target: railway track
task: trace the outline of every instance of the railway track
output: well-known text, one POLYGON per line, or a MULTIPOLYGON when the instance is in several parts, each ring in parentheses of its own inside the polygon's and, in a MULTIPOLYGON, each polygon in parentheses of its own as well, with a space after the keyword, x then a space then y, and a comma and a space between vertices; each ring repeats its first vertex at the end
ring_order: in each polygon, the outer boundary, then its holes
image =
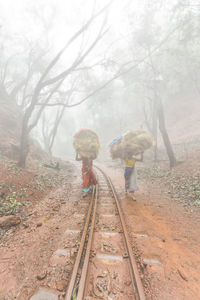
POLYGON ((139 275, 129 239, 127 230, 116 192, 110 179, 100 168, 96 167, 99 182, 91 198, 79 248, 76 258, 70 282, 66 293, 65 300, 84 300, 101 299, 110 300, 114 299, 119 300, 146 300, 142 284, 139 275))

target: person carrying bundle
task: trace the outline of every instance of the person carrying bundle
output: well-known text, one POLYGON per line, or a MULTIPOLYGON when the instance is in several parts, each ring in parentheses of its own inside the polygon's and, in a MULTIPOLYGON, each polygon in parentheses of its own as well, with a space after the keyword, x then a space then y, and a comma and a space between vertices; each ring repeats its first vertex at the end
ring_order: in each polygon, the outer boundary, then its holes
POLYGON ((138 161, 143 161, 143 152, 150 148, 153 144, 153 139, 150 133, 143 130, 132 130, 125 133, 124 135, 114 139, 109 145, 110 147, 110 152, 112 159, 119 159, 125 161, 124 179, 125 177, 125 189, 135 201, 134 195, 134 191, 138 190, 135 163, 138 161), (141 153, 141 159, 136 158, 134 157, 141 153))
POLYGON ((85 157, 79 157, 78 152, 76 155, 76 160, 78 161, 82 161, 82 172, 83 186, 83 190, 84 194, 83 197, 87 196, 87 195, 91 190, 92 192, 92 186, 97 184, 97 180, 92 167, 93 163, 93 160, 85 157))
POLYGON ((91 190, 92 192, 92 187, 97 184, 97 180, 93 170, 93 160, 97 157, 100 145, 99 144, 98 135, 97 137, 96 133, 89 129, 82 129, 76 133, 74 137, 74 142, 73 144, 76 151, 76 160, 78 161, 82 161, 82 172, 83 186, 84 198, 91 190))
POLYGON ((136 168, 135 165, 136 161, 138 161, 142 162, 143 160, 143 153, 141 153, 141 155, 140 159, 134 158, 133 157, 131 153, 127 153, 127 158, 124 159, 125 163, 124 177, 125 179, 125 191, 130 195, 133 200, 136 200, 134 196, 134 193, 137 189, 138 191, 137 178, 136 168))

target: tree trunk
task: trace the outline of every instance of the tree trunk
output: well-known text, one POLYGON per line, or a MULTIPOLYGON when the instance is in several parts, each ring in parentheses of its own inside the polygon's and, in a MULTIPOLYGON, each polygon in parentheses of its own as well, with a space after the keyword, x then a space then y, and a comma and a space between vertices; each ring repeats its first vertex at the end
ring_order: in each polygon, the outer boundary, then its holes
POLYGON ((158 115, 159 127, 163 140, 169 159, 170 164, 170 168, 174 167, 177 163, 170 140, 168 134, 165 123, 165 119, 164 114, 163 107, 162 103, 160 99, 157 99, 158 109, 158 115))
POLYGON ((29 150, 29 136, 26 126, 23 125, 25 124, 23 124, 21 136, 20 147, 20 151, 19 155, 18 166, 24 168, 26 165, 26 161, 29 150))
POLYGON ((158 121, 158 115, 157 100, 155 95, 155 99, 153 101, 153 105, 152 122, 152 130, 154 138, 155 143, 154 148, 154 161, 157 161, 158 159, 157 143, 158 135, 157 129, 158 123, 157 125, 158 121))

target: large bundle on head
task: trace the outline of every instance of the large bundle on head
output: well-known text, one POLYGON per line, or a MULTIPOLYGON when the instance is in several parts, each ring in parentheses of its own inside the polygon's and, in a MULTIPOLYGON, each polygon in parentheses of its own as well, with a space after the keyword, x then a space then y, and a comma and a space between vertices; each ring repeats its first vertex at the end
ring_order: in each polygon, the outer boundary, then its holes
POLYGON ((120 158, 123 159, 129 156, 130 155, 136 155, 150 148, 153 144, 153 139, 151 135, 147 132, 143 130, 137 130, 135 131, 129 131, 125 134, 124 135, 113 140, 110 144, 110 151, 112 159, 120 158))
POLYGON ((116 138, 109 144, 110 148, 110 152, 112 159, 121 158, 122 154, 122 136, 116 138))
POLYGON ((130 131, 126 133, 123 137, 122 144, 123 151, 123 155, 125 158, 128 154, 135 155, 136 155, 150 148, 153 144, 153 139, 151 135, 147 132, 143 130, 137 130, 135 131, 130 131))
POLYGON ((96 134, 96 133, 89 129, 82 129, 76 133, 74 137, 74 141, 73 145, 76 151, 80 156, 80 157, 84 157, 92 159, 94 159, 97 157, 100 146, 98 137, 96 134))

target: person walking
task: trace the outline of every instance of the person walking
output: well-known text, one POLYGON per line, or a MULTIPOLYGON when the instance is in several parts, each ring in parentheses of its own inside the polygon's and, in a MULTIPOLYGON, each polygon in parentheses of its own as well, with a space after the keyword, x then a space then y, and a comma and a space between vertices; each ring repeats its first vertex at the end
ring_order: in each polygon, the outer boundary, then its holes
POLYGON ((141 153, 141 155, 140 159, 136 158, 134 158, 129 152, 124 160, 125 162, 124 179, 125 177, 125 190, 132 199, 136 201, 136 199, 134 193, 138 190, 137 179, 136 167, 135 166, 136 162, 142 162, 143 160, 143 153, 141 153))
POLYGON ((89 194, 88 193, 92 191, 92 188, 94 184, 95 186, 98 182, 93 170, 93 161, 92 157, 91 159, 84 157, 80 157, 77 152, 76 156, 76 160, 78 161, 82 161, 82 170, 83 190, 84 194, 83 197, 85 197, 89 194))

